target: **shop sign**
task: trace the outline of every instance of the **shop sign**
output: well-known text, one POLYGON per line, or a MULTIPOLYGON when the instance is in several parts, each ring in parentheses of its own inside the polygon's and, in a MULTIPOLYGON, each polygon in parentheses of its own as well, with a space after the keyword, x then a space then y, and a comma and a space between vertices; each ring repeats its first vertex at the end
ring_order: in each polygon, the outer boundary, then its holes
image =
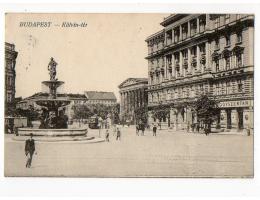
POLYGON ((251 100, 242 100, 240 101, 231 101, 221 102, 219 103, 219 107, 223 108, 224 106, 224 108, 227 107, 248 107, 253 106, 253 101, 251 100))

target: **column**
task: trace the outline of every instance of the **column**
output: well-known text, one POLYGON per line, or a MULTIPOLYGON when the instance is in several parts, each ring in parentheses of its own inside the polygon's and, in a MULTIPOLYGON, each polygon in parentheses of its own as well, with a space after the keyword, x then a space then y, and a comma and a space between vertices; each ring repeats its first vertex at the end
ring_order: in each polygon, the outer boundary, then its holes
POLYGON ((120 113, 121 117, 124 110, 124 107, 123 109, 124 106, 123 102, 124 104, 123 96, 123 92, 120 92, 120 113))
POLYGON ((211 68, 209 60, 210 60, 210 54, 209 50, 210 51, 209 44, 208 40, 205 44, 205 48, 206 58, 205 67, 206 65, 206 71, 211 71, 211 68))
POLYGON ((187 108, 186 111, 186 116, 187 114, 186 118, 187 124, 191 125, 192 123, 192 112, 190 108, 187 108))
POLYGON ((127 113, 131 112, 130 111, 130 91, 128 91, 127 94, 127 113))
POLYGON ((180 75, 182 78, 183 74, 183 65, 182 67, 183 63, 183 59, 182 52, 181 50, 179 53, 180 57, 179 55, 180 61, 179 60, 180 70, 180 75))
POLYGON ((148 113, 148 123, 151 128, 153 127, 151 127, 153 123, 153 121, 152 112, 150 110, 148 113))
POLYGON ((148 97, 146 92, 145 94, 145 89, 143 89, 143 105, 147 105, 147 99, 148 97))
POLYGON ((180 24, 179 29, 179 31, 180 35, 179 40, 182 41, 182 26, 180 24))
POLYGON ((174 29, 172 29, 172 43, 174 43, 174 29))
POLYGON ((128 112, 127 111, 127 92, 124 92, 124 113, 128 112))
POLYGON ((187 37, 190 37, 191 35, 190 25, 190 21, 188 21, 188 33, 187 37))
POLYGON ((172 74, 173 78, 176 78, 176 74, 175 63, 175 58, 173 53, 172 55, 172 74))
POLYGON ((200 59, 200 52, 198 44, 196 47, 197 55, 197 72, 201 72, 200 59))
POLYGON ((163 60, 165 73, 165 79, 168 79, 168 64, 169 64, 166 59, 166 56, 163 56, 163 60))
POLYGON ((124 92, 124 108, 126 114, 127 111, 127 92, 124 92))
POLYGON ((177 130, 180 130, 182 128, 183 120, 182 115, 180 110, 177 111, 177 115, 176 126, 177 130))
POLYGON ((135 90, 136 98, 136 108, 140 107, 139 106, 138 92, 138 90, 135 90))
POLYGON ((253 129, 253 107, 249 107, 249 108, 243 110, 243 125, 244 129, 253 129))
MULTIPOLYGON (((140 88, 138 94, 139 92, 139 106, 142 107, 142 101, 141 90, 140 88)), ((151 98, 151 95, 150 96, 151 98)))
MULTIPOLYGON (((139 90, 140 102, 140 106, 144 106, 144 100, 142 96, 142 89, 139 90)), ((151 94, 151 93, 150 92, 150 94, 151 94)))
POLYGON ((231 123, 232 129, 238 129, 238 114, 237 109, 232 109, 231 114, 231 123))
POLYGON ((222 128, 226 129, 227 127, 227 115, 226 110, 222 109, 224 110, 221 110, 220 115, 220 122, 221 128, 222 128))
POLYGON ((133 104, 134 106, 133 99, 133 91, 131 91, 130 94, 130 113, 132 113, 133 109, 133 104))
POLYGON ((199 33, 199 17, 196 19, 197 23, 197 33, 199 33))
POLYGON ((134 101, 133 102, 133 107, 135 111, 135 109, 137 104, 136 97, 136 91, 134 89, 133 93, 133 97, 134 101))
POLYGON ((188 49, 188 75, 192 75, 191 62, 191 52, 189 47, 188 49))
POLYGON ((205 30, 208 30, 209 26, 209 20, 210 22, 209 18, 209 14, 206 14, 206 19, 205 30))
POLYGON ((139 94, 139 90, 140 89, 136 90, 136 107, 138 107, 139 109, 140 105, 140 101, 139 94))

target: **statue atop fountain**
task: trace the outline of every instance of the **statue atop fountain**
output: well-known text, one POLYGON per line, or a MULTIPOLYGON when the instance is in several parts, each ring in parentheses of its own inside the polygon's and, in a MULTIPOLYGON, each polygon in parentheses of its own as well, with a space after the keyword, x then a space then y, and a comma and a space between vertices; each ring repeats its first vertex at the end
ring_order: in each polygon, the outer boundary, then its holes
POLYGON ((58 80, 54 77, 56 77, 56 67, 58 64, 54 59, 52 56, 48 65, 48 69, 50 76, 50 80, 53 81, 58 80))

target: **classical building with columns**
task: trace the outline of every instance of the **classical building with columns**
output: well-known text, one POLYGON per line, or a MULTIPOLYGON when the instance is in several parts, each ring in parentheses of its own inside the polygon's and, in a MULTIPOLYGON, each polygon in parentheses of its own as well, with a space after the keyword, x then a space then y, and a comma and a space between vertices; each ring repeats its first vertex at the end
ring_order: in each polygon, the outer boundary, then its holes
POLYGON ((146 78, 129 78, 123 82, 118 86, 120 91, 119 90, 120 96, 120 114, 121 120, 130 122, 132 124, 136 122, 135 116, 134 113, 135 109, 143 107, 146 107, 148 103, 147 89, 148 85, 148 79, 146 78))
POLYGON ((188 124, 197 123, 196 113, 192 112, 188 106, 187 102, 194 102, 200 95, 205 94, 218 101, 220 110, 218 120, 214 123, 219 125, 224 129, 228 129, 241 130, 245 128, 253 128, 253 96, 254 50, 254 16, 247 14, 173 14, 163 19, 161 23, 163 29, 147 38, 148 54, 146 58, 148 61, 148 94, 149 124, 156 120, 152 114, 152 110, 162 104, 169 108, 169 117, 165 119, 165 125, 173 127, 175 129, 186 129, 188 124))

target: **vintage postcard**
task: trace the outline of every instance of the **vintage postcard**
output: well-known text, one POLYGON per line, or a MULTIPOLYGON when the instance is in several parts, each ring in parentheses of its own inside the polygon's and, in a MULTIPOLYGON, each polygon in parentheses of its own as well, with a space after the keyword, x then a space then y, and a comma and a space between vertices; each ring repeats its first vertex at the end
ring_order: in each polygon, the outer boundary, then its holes
POLYGON ((253 141, 254 137, 254 15, 245 13, 200 13, 196 14, 164 13, 159 14, 145 13, 106 14, 96 13, 5 13, 5 147, 4 172, 7 177, 120 177, 221 177, 250 178, 254 177, 253 141))

